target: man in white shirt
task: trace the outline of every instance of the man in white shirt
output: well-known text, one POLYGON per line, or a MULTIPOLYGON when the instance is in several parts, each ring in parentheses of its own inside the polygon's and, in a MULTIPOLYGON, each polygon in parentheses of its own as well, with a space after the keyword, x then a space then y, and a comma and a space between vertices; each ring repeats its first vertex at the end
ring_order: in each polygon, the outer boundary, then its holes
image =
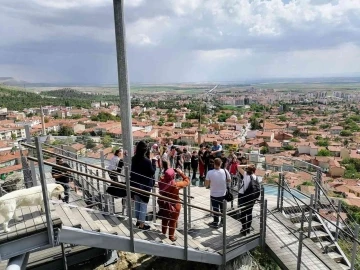
POLYGON ((243 180, 239 183, 238 200, 238 207, 243 207, 240 214, 240 220, 242 224, 242 228, 240 232, 241 236, 245 236, 250 233, 250 231, 252 220, 252 213, 255 201, 250 195, 244 196, 244 195, 249 186, 252 179, 258 181, 257 177, 255 174, 256 169, 254 165, 239 165, 238 168, 239 173, 243 176, 243 180))
MULTIPOLYGON (((210 187, 211 204, 213 211, 217 212, 222 213, 222 206, 224 198, 226 194, 227 189, 227 185, 231 182, 230 174, 227 170, 221 169, 221 164, 222 162, 220 158, 216 158, 214 161, 214 169, 207 172, 205 183, 205 187, 210 187)), ((213 218, 214 218, 213 222, 208 225, 212 227, 219 228, 219 215, 214 215, 213 218)), ((222 220, 220 224, 222 224, 222 220)))

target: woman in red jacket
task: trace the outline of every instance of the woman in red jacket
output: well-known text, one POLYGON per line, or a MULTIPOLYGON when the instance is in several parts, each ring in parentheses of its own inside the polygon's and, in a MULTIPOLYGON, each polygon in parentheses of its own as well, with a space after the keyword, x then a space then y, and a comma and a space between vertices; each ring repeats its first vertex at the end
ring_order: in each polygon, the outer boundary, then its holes
POLYGON ((228 169, 230 173, 232 180, 232 186, 236 186, 238 181, 237 180, 238 175, 237 174, 238 170, 237 168, 239 164, 239 163, 236 156, 234 154, 231 161, 229 164, 228 169))
POLYGON ((162 233, 166 235, 168 227, 169 229, 169 239, 174 242, 177 238, 175 235, 175 230, 177 226, 177 221, 180 213, 181 207, 179 194, 179 190, 188 186, 189 184, 189 178, 179 169, 175 169, 170 168, 165 171, 164 175, 160 178, 159 185, 159 194, 172 199, 178 201, 178 203, 161 199, 158 199, 158 203, 160 208, 159 214, 162 219, 162 233), (182 181, 175 182, 175 172, 182 177, 182 181))

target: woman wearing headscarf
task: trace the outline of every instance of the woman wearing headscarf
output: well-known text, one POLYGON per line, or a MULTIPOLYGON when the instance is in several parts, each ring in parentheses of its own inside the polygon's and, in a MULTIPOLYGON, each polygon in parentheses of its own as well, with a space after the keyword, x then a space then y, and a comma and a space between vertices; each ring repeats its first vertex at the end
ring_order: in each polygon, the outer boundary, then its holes
MULTIPOLYGON (((153 187, 155 182, 153 177, 156 169, 156 160, 150 160, 147 156, 149 151, 148 146, 145 142, 141 141, 137 145, 135 154, 132 158, 130 180, 130 186, 149 192, 150 192, 153 187)), ((139 192, 133 191, 131 194, 135 202, 135 215, 137 219, 137 224, 138 228, 143 230, 147 230, 151 227, 145 224, 145 220, 147 212, 147 205, 149 201, 149 195, 139 192)))
POLYGON ((159 185, 159 194, 163 196, 177 201, 178 203, 171 201, 167 201, 162 199, 158 199, 158 203, 160 208, 160 215, 162 219, 162 232, 165 236, 169 227, 169 239, 174 242, 177 238, 175 235, 175 230, 177 226, 177 221, 180 213, 181 207, 179 194, 179 190, 188 186, 189 184, 189 178, 179 169, 175 169, 170 168, 165 171, 164 175, 160 178, 159 185), (176 173, 182 177, 182 180, 176 182, 175 179, 176 173))

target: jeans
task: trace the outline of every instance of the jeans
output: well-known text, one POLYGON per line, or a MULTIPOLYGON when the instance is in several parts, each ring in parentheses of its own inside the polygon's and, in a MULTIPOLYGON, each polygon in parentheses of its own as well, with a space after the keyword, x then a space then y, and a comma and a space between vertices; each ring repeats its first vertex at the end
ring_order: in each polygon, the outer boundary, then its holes
POLYGON ((55 183, 60 184, 63 186, 64 190, 64 197, 63 201, 67 203, 69 203, 69 194, 70 188, 69 183, 57 182, 55 183))
POLYGON ((145 222, 147 211, 147 203, 143 202, 140 197, 139 195, 134 195, 135 205, 135 216, 137 220, 137 221, 141 222, 145 222))
MULTIPOLYGON (((211 196, 211 203, 212 209, 213 211, 222 213, 223 208, 223 204, 224 196, 219 197, 215 197, 211 196)), ((218 223, 219 221, 219 215, 215 215, 213 216, 214 220, 214 223, 218 223)))
POLYGON ((195 179, 196 179, 197 167, 193 167, 192 169, 193 173, 192 176, 192 180, 195 179))
POLYGON ((240 220, 242 224, 242 230, 247 231, 249 232, 251 227, 252 219, 252 213, 255 202, 255 201, 248 197, 240 197, 243 196, 243 195, 239 193, 238 196, 238 207, 246 207, 240 211, 240 220))

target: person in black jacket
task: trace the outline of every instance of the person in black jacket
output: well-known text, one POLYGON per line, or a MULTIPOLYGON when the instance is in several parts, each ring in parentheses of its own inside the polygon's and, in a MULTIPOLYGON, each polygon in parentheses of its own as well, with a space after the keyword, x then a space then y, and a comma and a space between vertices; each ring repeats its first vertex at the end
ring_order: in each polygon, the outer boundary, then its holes
MULTIPOLYGON (((64 188, 64 196, 65 194, 63 201, 67 203, 69 203, 69 196, 70 188, 69 184, 70 178, 69 180, 70 173, 65 169, 66 168, 72 169, 71 168, 69 164, 64 162, 62 158, 63 157, 56 157, 56 164, 65 168, 58 168, 54 167, 52 169, 51 174, 52 172, 52 177, 55 178, 55 182, 62 185, 64 188)), ((60 196, 59 199, 61 199, 60 196)))
POLYGON ((199 157, 196 151, 194 151, 192 152, 191 161, 191 167, 193 172, 192 176, 192 180, 193 182, 196 178, 196 175, 199 163, 199 157))
MULTIPOLYGON (((151 161, 146 155, 148 152, 148 146, 145 142, 141 141, 137 144, 135 154, 132 158, 131 170, 130 179, 130 186, 146 191, 150 192, 153 187, 155 183, 153 176, 154 176, 156 169, 156 161, 155 159, 151 161)), ((137 219, 137 224, 138 228, 143 230, 147 230, 151 227, 145 224, 145 220, 147 212, 147 205, 149 201, 149 195, 134 191, 131 194, 131 195, 135 201, 135 215, 137 219)))

